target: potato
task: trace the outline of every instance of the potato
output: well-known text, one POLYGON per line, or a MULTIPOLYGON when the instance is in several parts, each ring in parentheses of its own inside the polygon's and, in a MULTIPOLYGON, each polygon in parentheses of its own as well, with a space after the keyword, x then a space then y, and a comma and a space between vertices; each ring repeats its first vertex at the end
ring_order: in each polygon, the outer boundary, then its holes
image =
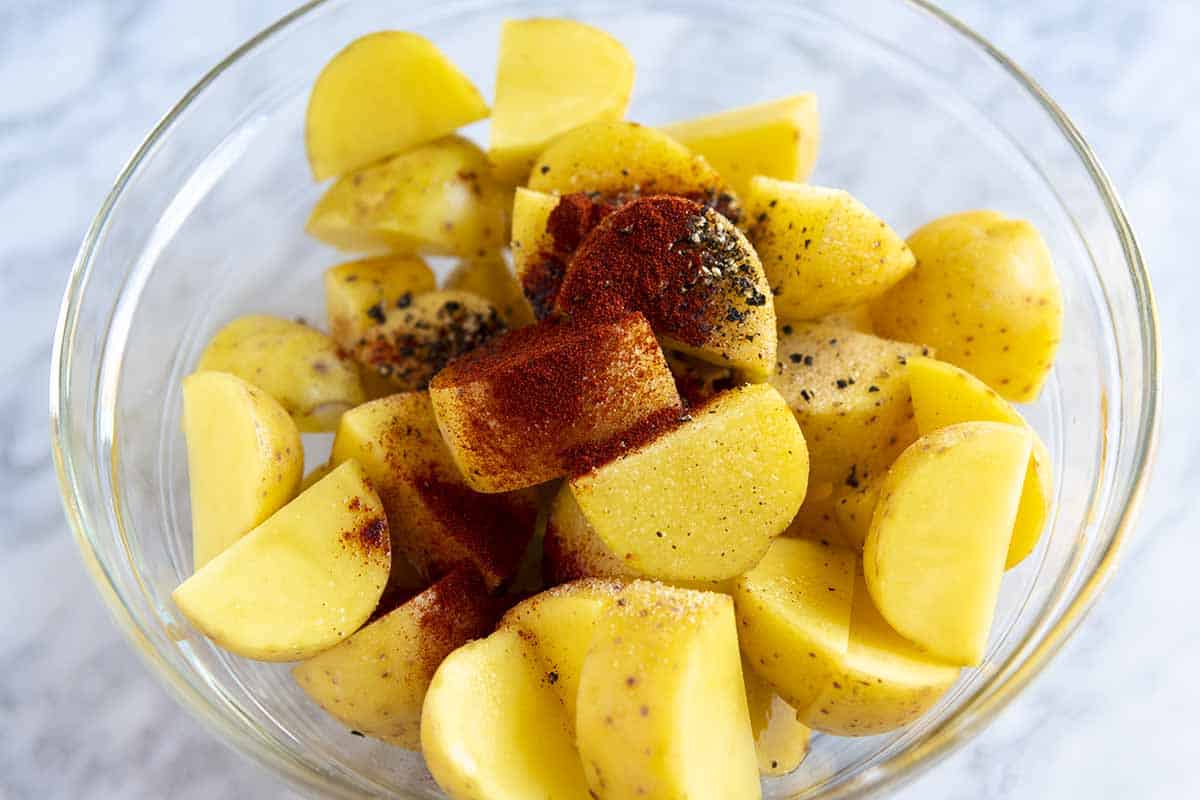
MULTIPOLYGON (((1024 418, 993 390, 974 376, 950 364, 932 359, 917 357, 909 360, 906 370, 913 398, 913 406, 918 427, 922 435, 951 424, 973 421, 993 421, 1028 427, 1024 418)), ((1049 453, 1039 436, 1034 432, 1030 462, 1026 475, 1005 568, 1013 568, 1034 550, 1045 526, 1052 497, 1052 467, 1049 453)))
POLYGON ((654 331, 670 346, 714 364, 738 369, 755 381, 765 380, 774 363, 776 344, 775 316, 769 286, 756 253, 738 229, 721 214, 685 198, 660 196, 636 199, 605 217, 583 240, 571 258, 556 297, 555 308, 577 320, 605 319, 624 309, 644 313, 654 331))
POLYGON ((614 322, 594 325, 569 325, 550 320, 513 332, 452 362, 431 382, 431 396, 441 431, 468 484, 478 491, 497 492, 532 486, 584 468, 595 459, 623 450, 620 436, 633 440, 677 420, 683 411, 669 370, 651 328, 640 315, 630 314, 614 322))
POLYGON ((879 612, 898 632, 947 662, 969 666, 979 664, 983 657, 1031 451, 1032 436, 1026 427, 992 422, 968 422, 941 428, 919 439, 900 456, 884 477, 863 554, 867 585, 879 612))
POLYGON ((662 130, 682 144, 705 158, 739 194, 748 192, 751 179, 757 175, 791 181, 805 181, 811 172, 816 159, 820 136, 817 97, 810 92, 663 126, 662 130))
POLYGON ((371 615, 384 589, 390 566, 388 526, 380 500, 355 462, 342 465, 208 562, 171 594, 176 606, 194 626, 221 647, 243 657, 267 661, 293 661, 307 658, 331 647, 357 630, 371 615))
POLYGON ((333 467, 329 463, 324 463, 313 468, 309 473, 305 475, 300 483, 299 491, 304 491, 317 483, 332 471, 333 467))
POLYGON ((760 775, 767 776, 781 776, 794 771, 807 753, 811 730, 799 721, 795 710, 784 701, 765 680, 760 677, 748 664, 743 663, 743 674, 748 707, 760 775))
POLYGON ((991 210, 947 215, 924 226, 909 237, 908 244, 917 259, 917 269, 872 305, 873 320, 880 335, 914 341, 936 347, 940 358, 971 372, 1013 403, 1035 400, 1053 363, 1062 332, 1063 302, 1060 285, 1046 244, 1030 222, 1011 219, 991 210))
POLYGON ((428 394, 424 392, 400 393, 362 405, 344 416, 333 443, 331 461, 336 464, 351 459, 358 461, 379 492, 392 525, 393 546, 428 580, 467 564, 480 571, 490 589, 504 584, 515 575, 533 531, 537 515, 536 498, 530 493, 484 495, 469 490, 440 436, 428 394))
POLYGON ((281 405, 261 390, 231 374, 219 372, 200 372, 183 379, 183 424, 187 445, 189 486, 192 512, 193 568, 198 569, 295 497, 303 470, 304 456, 298 428, 281 405))
POLYGON ((869 481, 862 481, 858 487, 839 487, 834 504, 834 516, 839 529, 842 541, 860 551, 863 547, 870 527, 878 497, 878 488, 883 476, 881 475, 869 481))
POLYGON ((252 315, 236 319, 219 330, 200 356, 196 371, 217 371, 231 373, 258 387, 276 400, 292 417, 301 432, 326 432, 334 430, 342 412, 363 402, 364 392, 356 365, 341 352, 334 341, 320 332, 299 323, 264 315, 252 315))
POLYGON ((565 258, 556 253, 554 239, 548 230, 548 222, 551 214, 560 202, 560 196, 517 187, 515 194, 512 215, 512 232, 511 247, 515 274, 538 319, 545 317, 552 309, 558 286, 565 271, 565 258))
POLYGON ((738 614, 740 645, 748 663, 798 712, 800 721, 815 728, 819 723, 815 705, 840 670, 847 654, 857 555, 850 549, 803 539, 778 538, 758 564, 735 581, 733 595, 738 614))
POLYGON ((416 256, 397 255, 363 259, 344 263, 327 270, 324 279, 327 312, 331 338, 345 350, 352 350, 366 331, 383 320, 387 311, 399 304, 410 303, 412 296, 436 289, 436 278, 424 260, 416 256))
POLYGON ((379 323, 365 331, 352 350, 363 367, 396 391, 414 391, 426 388, 433 377, 453 359, 478 347, 505 332, 507 328, 496 307, 478 295, 461 291, 433 291, 413 297, 407 296, 378 315, 379 323))
POLYGON ((543 544, 544 576, 549 584, 559 584, 586 578, 631 579, 640 576, 613 553, 599 538, 584 516, 569 487, 564 485, 557 493, 552 501, 543 544))
POLYGON ((811 464, 811 482, 853 487, 882 472, 917 435, 904 368, 907 358, 926 352, 923 348, 819 323, 790 323, 780 329, 776 371, 769 381, 785 398, 799 422, 809 448, 811 464))
POLYGON ((323 194, 309 217, 306 232, 323 242, 348 251, 384 251, 446 255, 467 255, 504 245, 508 236, 507 219, 512 197, 492 176, 483 152, 470 141, 453 135, 361 168, 342 177, 323 194))
POLYGON ((845 191, 761 177, 753 178, 744 200, 749 239, 757 250, 775 295, 776 312, 781 320, 804 320, 847 309, 879 297, 914 268, 914 256, 901 238, 885 222, 845 191))
POLYGON ((678 391, 686 406, 692 407, 702 405, 721 392, 742 384, 746 382, 740 374, 735 370, 706 362, 677 350, 667 350, 664 354, 674 377, 678 391))
POLYGON ((631 800, 643 797, 727 800, 760 797, 757 764, 745 694, 732 601, 725 595, 674 588, 640 580, 624 588, 599 621, 593 643, 582 665, 577 706, 577 740, 592 795, 610 800, 631 800))
POLYGON ((496 308, 507 327, 513 329, 534 323, 533 312, 505 259, 496 251, 462 260, 447 277, 443 285, 446 290, 469 292, 482 297, 496 308))
POLYGON ((875 334, 869 304, 862 304, 840 311, 830 313, 818 318, 815 322, 868 334, 875 334))
POLYGON ((619 120, 624 116, 633 87, 635 68, 633 59, 621 43, 598 28, 569 19, 535 18, 505 21, 501 35, 495 106, 491 123, 488 155, 501 179, 514 184, 525 181, 536 158, 553 138, 583 124, 598 120, 619 120))
POLYGON ((421 742, 426 764, 440 787, 454 800, 523 800, 527 798, 586 798, 588 790, 580 759, 570 737, 565 711, 552 685, 546 679, 532 643, 525 641, 516 629, 506 628, 457 649, 441 663, 426 693, 421 722, 421 742))
POLYGON ((478 90, 430 41, 412 32, 381 31, 358 38, 339 53, 322 69, 314 84, 307 109, 305 138, 310 168, 317 181, 340 176, 382 158, 445 136, 461 126, 488 116, 488 108, 478 90))
POLYGON ((844 545, 835 512, 834 488, 830 483, 810 484, 807 493, 799 510, 782 535, 844 545))
POLYGON ((316 703, 351 729, 408 749, 420 748, 420 717, 425 694, 438 666, 452 651, 471 640, 491 633, 499 607, 475 572, 462 569, 443 578, 428 589, 381 616, 334 647, 294 667, 292 674, 299 685, 316 703))
POLYGON ((587 579, 557 586, 540 593, 517 605, 505 614, 500 623, 501 628, 511 627, 521 631, 531 640, 544 668, 545 679, 557 692, 565 709, 569 728, 574 736, 579 681, 584 660, 591 646, 598 621, 622 588, 622 582, 608 580, 587 579))
POLYGON ((626 455, 570 480, 568 484, 584 515, 608 549, 641 574, 665 580, 720 581, 737 575, 754 565, 797 512, 804 497, 808 478, 808 458, 803 435, 781 396, 768 385, 759 384, 732 389, 692 413, 695 418, 626 455))

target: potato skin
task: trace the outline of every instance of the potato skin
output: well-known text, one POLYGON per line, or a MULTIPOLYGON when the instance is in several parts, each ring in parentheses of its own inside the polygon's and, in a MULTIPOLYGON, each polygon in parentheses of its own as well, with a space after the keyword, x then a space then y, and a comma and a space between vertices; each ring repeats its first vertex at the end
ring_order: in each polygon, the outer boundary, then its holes
POLYGON ((331 336, 340 347, 347 350, 352 349, 365 331, 377 323, 381 314, 414 295, 430 291, 436 288, 436 278, 424 260, 416 256, 399 255, 374 257, 342 263, 326 271, 324 278, 327 314, 331 336))

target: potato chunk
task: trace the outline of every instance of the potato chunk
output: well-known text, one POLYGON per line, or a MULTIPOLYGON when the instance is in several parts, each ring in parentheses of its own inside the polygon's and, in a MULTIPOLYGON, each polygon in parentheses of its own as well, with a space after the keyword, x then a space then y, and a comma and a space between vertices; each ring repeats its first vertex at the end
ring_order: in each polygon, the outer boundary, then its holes
POLYGON ((834 326, 816 323, 793 323, 782 326, 778 349, 776 372, 769 381, 784 396, 799 422, 809 448, 812 482, 852 488, 884 470, 917 435, 904 368, 907 358, 926 352, 921 347, 886 340, 834 326))
POLYGON ((543 544, 543 569, 545 580, 552 585, 586 578, 632 579, 640 576, 610 550, 599 538, 584 516, 569 487, 564 485, 557 493, 552 501, 543 544))
POLYGON ((940 658, 961 665, 977 665, 983 657, 1029 460, 1032 436, 1026 427, 992 422, 966 422, 939 429, 919 439, 896 460, 883 481, 863 555, 868 589, 880 613, 898 632, 940 658))
POLYGON ((362 405, 344 416, 334 441, 331 460, 334 464, 356 458, 378 490, 391 521, 394 547, 429 580, 467 564, 480 571, 491 589, 504 583, 514 576, 533 531, 536 518, 536 499, 529 493, 483 495, 469 489, 440 436, 427 392, 414 392, 397 394, 362 405))
POLYGON ((187 442, 189 486, 191 499, 194 570, 199 568, 278 510, 295 496, 303 471, 304 456, 298 429, 283 407, 266 393, 232 374, 217 372, 200 372, 183 379, 183 426, 187 442))
POLYGON ((499 605, 473 570, 462 570, 448 575, 419 594, 376 619, 339 644, 293 668, 293 677, 310 698, 349 728, 408 749, 419 749, 421 709, 427 689, 438 666, 452 651, 471 640, 488 635, 495 622, 499 605))
POLYGON ((873 320, 880 335, 920 342, 938 348, 939 357, 971 372, 1013 403, 1035 400, 1052 365, 1062 333, 1063 301, 1060 286, 1047 245, 1030 222, 1011 219, 991 210, 948 215, 925 225, 909 237, 908 243, 918 262, 915 271, 872 305, 873 320))
POLYGON ((382 158, 447 135, 459 127, 487 116, 488 109, 478 90, 430 41, 414 33, 398 31, 380 31, 359 38, 337 54, 322 70, 315 83, 308 103, 305 138, 310 167, 317 181, 337 177, 382 158))
POLYGON ((775 294, 776 312, 782 320, 811 319, 873 300, 890 288, 913 269, 915 259, 904 242, 888 225, 847 192, 764 177, 755 177, 744 200, 749 238, 757 250, 775 294))
POLYGON ((598 120, 619 120, 624 116, 632 90, 635 70, 633 59, 622 44, 599 28, 568 19, 536 18, 505 21, 501 34, 495 107, 491 123, 488 155, 501 179, 514 184, 525 181, 538 154, 556 137, 583 124, 598 120))
POLYGON ((774 689, 747 664, 743 663, 743 676, 760 775, 767 776, 778 776, 788 774, 796 769, 807 753, 811 730, 799 721, 796 711, 782 699, 774 689))
POLYGON ((662 130, 688 148, 704 157, 740 195, 749 192, 751 178, 757 175, 791 181, 804 181, 811 172, 816 159, 820 136, 817 97, 810 92, 663 126, 662 130))
POLYGON ((694 418, 635 451, 568 481, 576 501, 606 547, 638 573, 664 580, 719 581, 733 577, 753 566, 795 515, 805 495, 808 477, 808 458, 803 435, 781 396, 769 386, 761 384, 732 389, 691 413, 694 418))
POLYGON ((683 413, 673 379, 650 327, 640 315, 632 314, 613 322, 594 325, 568 325, 549 320, 508 334, 450 364, 431 382, 431 396, 444 437, 469 485, 479 491, 498 492, 530 486, 565 475, 591 460, 593 451, 621 446, 616 437, 643 433, 674 422, 683 413))
POLYGON ((588 782, 595 795, 610 800, 632 800, 643 797, 736 800, 760 797, 757 765, 738 648, 733 604, 726 595, 675 588, 640 580, 625 588, 601 618, 592 646, 585 659, 579 685, 577 728, 579 748, 588 782))
POLYGON ((513 329, 532 324, 534 319, 532 310, 504 257, 497 251, 465 259, 453 269, 444 282, 444 289, 472 293, 486 300, 496 308, 507 327, 513 329))
POLYGON ((441 663, 426 693, 421 722, 421 745, 427 766, 440 787, 454 800, 523 800, 527 798, 587 798, 587 785, 578 754, 570 737, 565 711, 552 685, 547 681, 532 644, 525 641, 516 629, 506 628, 457 649, 441 663))
POLYGON ((306 232, 323 242, 345 250, 370 252, 383 251, 445 255, 468 255, 505 245, 510 196, 493 178, 483 152, 470 141, 457 137, 447 137, 368 165, 342 177, 323 194, 309 217, 306 232))
POLYGON ((369 258, 343 263, 326 271, 324 279, 327 313, 331 338, 343 349, 351 351, 366 331, 385 318, 387 310, 411 301, 412 296, 434 290, 436 286, 435 276, 424 260, 415 256, 400 255, 369 258))
POLYGON ((374 610, 387 580, 390 564, 388 528, 382 505, 357 462, 341 466, 212 559, 174 591, 171 597, 189 622, 220 646, 240 656, 267 661, 290 661, 308 658, 338 643, 358 629, 374 610))
POLYGON ((258 387, 276 400, 292 417, 301 432, 325 432, 333 430, 343 412, 365 400, 357 365, 342 353, 331 338, 303 324, 265 315, 252 315, 236 319, 219 330, 202 353, 197 366, 197 371, 217 371, 231 373, 258 387))
MULTIPOLYGON (((1025 419, 991 388, 964 370, 947 363, 928 358, 916 357, 909 360, 906 370, 913 398, 913 406, 919 430, 922 435, 951 424, 973 421, 991 421, 1029 427, 1025 419)), ((1039 436, 1033 432, 1032 451, 1005 566, 1012 569, 1034 550, 1045 526, 1051 501, 1053 480, 1049 453, 1039 436)))

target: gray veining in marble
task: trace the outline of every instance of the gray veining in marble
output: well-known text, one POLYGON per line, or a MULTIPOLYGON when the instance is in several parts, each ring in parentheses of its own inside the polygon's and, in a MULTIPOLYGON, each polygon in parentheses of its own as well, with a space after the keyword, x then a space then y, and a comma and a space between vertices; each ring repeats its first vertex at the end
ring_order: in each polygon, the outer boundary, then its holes
MULTIPOLYGON (((156 119, 219 57, 288 8, 285 0, 177 2, 139 0, 4 0, 0 5, 0 372, 7 378, 0 388, 0 798, 289 797, 275 779, 225 749, 165 695, 112 624, 80 562, 62 516, 47 442, 46 393, 50 338, 62 288, 78 242, 118 169, 156 119)), ((1166 2, 1062 0, 954 0, 946 5, 1024 65, 1063 106, 1092 142, 1123 196, 1155 280, 1162 316, 1166 373, 1165 416, 1156 479, 1122 570, 1082 630, 1040 679, 976 740, 895 795, 905 800, 1102 797, 1186 798, 1199 796, 1200 626, 1196 621, 1193 567, 1200 561, 1200 427, 1189 409, 1200 385, 1187 345, 1200 341, 1192 324, 1200 299, 1196 260, 1185 244, 1196 234, 1200 191, 1200 73, 1194 68, 1200 39, 1200 6, 1193 0, 1166 2)))

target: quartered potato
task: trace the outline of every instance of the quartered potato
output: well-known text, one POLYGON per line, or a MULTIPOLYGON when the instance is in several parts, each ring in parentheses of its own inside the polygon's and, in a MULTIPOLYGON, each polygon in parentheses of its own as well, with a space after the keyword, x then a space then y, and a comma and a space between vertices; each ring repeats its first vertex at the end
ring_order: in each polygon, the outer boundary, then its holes
POLYGON ((788 774, 796 769, 807 753, 811 730, 800 721, 795 710, 761 677, 747 664, 743 663, 743 673, 747 701, 760 775, 767 776, 778 776, 788 774))
POLYGON ((319 240, 344 250, 367 252, 395 252, 466 256, 505 245, 508 237, 508 216, 512 196, 492 177, 485 155, 473 142, 452 135, 368 165, 343 176, 326 191, 316 205, 307 222, 306 231, 319 240))
POLYGON ((639 577, 638 573, 630 568, 623 559, 617 557, 599 538, 584 516, 569 487, 564 485, 556 494, 552 501, 543 544, 543 568, 546 581, 553 585, 586 578, 628 579, 639 577))
POLYGON ((231 373, 258 387, 276 400, 292 416, 301 432, 325 432, 333 430, 343 412, 366 399, 357 367, 338 347, 330 337, 303 324, 265 315, 252 315, 236 319, 219 330, 202 353, 197 366, 197 371, 218 371, 231 373))
POLYGON ((450 291, 460 291, 472 293, 484 299, 493 305, 508 328, 513 329, 534 323, 533 312, 508 264, 498 251, 463 259, 445 279, 443 288, 450 291))
POLYGON ((391 309, 411 302, 413 296, 434 290, 436 286, 436 279, 432 271, 422 258, 410 255, 392 255, 364 259, 343 263, 326 271, 324 277, 327 314, 331 336, 340 347, 346 350, 353 349, 366 330, 380 323, 391 309))
POLYGON ((559 195, 533 191, 519 186, 514 195, 511 248, 515 275, 538 318, 546 317, 553 305, 554 296, 565 269, 565 262, 557 252, 553 237, 548 230, 548 221, 560 199, 559 195), (548 284, 548 289, 538 289, 539 276, 547 272, 554 273, 539 282, 548 284), (546 259, 553 259, 553 264, 547 264, 546 259))

